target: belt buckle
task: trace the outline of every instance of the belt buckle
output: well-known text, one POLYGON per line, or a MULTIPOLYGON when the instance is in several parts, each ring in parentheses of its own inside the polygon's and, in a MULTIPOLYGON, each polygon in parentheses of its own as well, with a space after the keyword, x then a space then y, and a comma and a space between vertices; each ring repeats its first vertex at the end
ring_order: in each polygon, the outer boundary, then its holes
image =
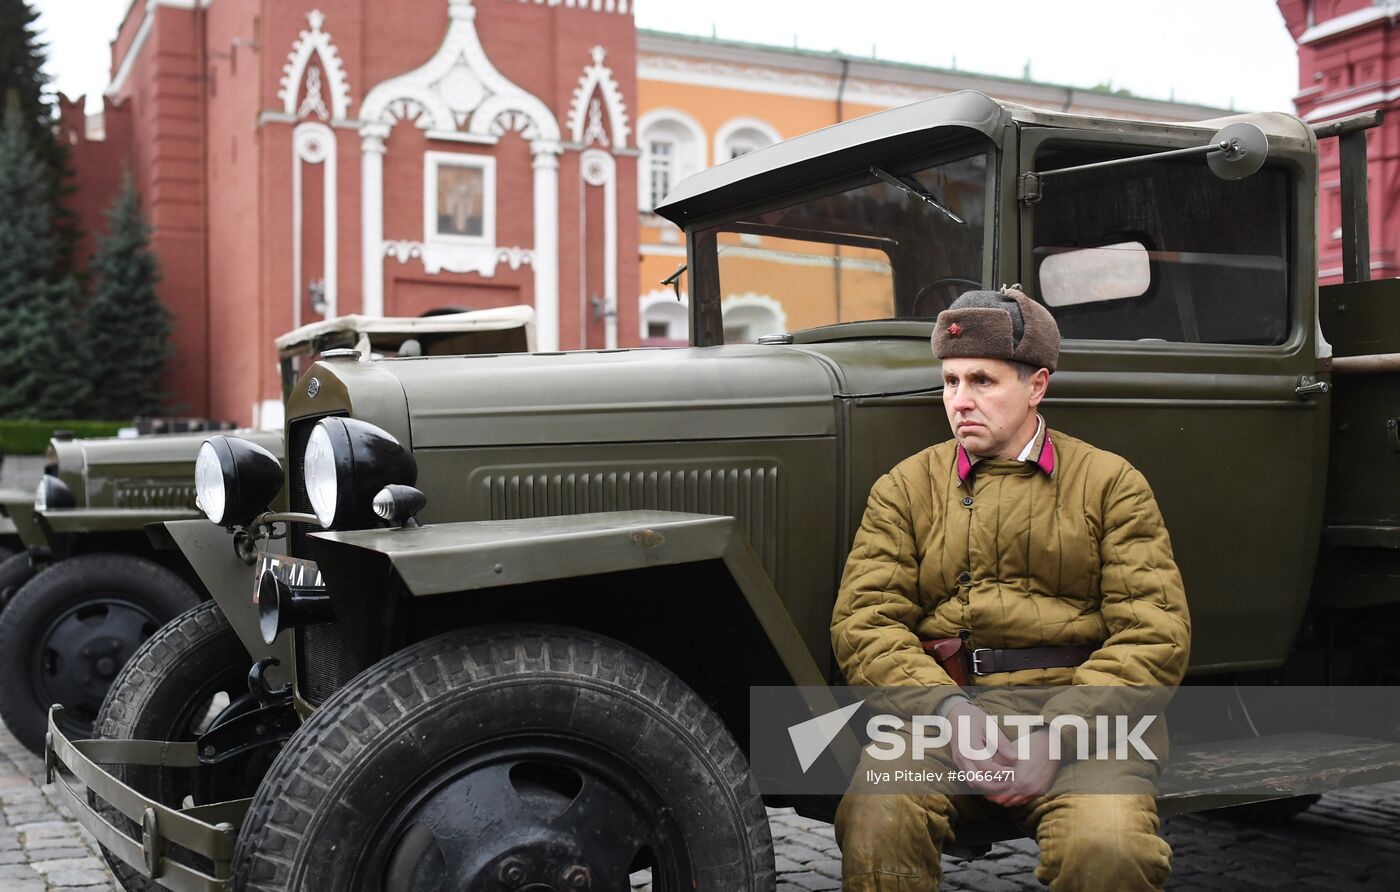
POLYGON ((981 654, 988 653, 993 649, 984 647, 975 649, 970 652, 970 670, 973 675, 982 676, 992 674, 991 672, 984 672, 980 667, 981 654))

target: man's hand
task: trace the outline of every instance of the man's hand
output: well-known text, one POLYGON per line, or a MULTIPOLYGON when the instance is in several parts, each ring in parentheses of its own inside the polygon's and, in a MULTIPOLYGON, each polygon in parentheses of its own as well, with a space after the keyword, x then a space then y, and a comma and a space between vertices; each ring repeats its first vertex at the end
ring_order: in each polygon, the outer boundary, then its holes
POLYGON ((987 800, 1001 806, 1011 808, 1027 804, 1045 793, 1053 782, 1062 762, 1050 758, 1050 740, 1048 731, 1041 729, 1030 734, 1027 740, 1029 758, 1013 761, 1012 766, 1015 773, 1013 781, 1000 786, 1000 792, 986 794, 987 800))
MULTIPOLYGON (((1016 766, 1014 743, 1005 736, 995 722, 989 722, 987 713, 969 700, 962 699, 947 711, 946 716, 951 725, 951 743, 953 759, 959 769, 969 772, 994 772, 1012 769, 1016 766), (981 759, 972 758, 964 753, 964 750, 991 751, 988 757, 981 759)), ((986 792, 1000 791, 1005 788, 1003 782, 987 781, 969 781, 973 786, 986 792)))

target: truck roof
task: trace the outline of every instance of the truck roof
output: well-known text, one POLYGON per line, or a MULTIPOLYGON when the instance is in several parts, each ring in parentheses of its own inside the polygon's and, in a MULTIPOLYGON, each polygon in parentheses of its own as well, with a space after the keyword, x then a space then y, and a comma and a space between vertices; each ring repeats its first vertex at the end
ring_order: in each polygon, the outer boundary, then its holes
POLYGON ((428 334, 453 334, 457 333, 520 330, 525 342, 517 349, 534 350, 534 310, 528 306, 508 306, 482 310, 418 317, 380 317, 354 314, 344 315, 307 324, 279 336, 275 342, 280 358, 302 352, 308 347, 319 351, 334 346, 353 346, 361 338, 367 336, 373 348, 395 349, 405 340, 428 334))
POLYGON ((1316 143, 1311 129, 1293 114, 1278 112, 1247 113, 1197 122, 1168 123, 1077 115, 1002 102, 977 91, 959 91, 857 118, 776 143, 697 173, 680 182, 655 212, 680 226, 774 194, 853 175, 871 164, 871 148, 877 145, 881 157, 925 153, 980 133, 999 148, 1006 128, 1014 123, 1141 133, 1145 136, 1198 132, 1208 135, 1231 122, 1251 121, 1274 141, 1316 143))

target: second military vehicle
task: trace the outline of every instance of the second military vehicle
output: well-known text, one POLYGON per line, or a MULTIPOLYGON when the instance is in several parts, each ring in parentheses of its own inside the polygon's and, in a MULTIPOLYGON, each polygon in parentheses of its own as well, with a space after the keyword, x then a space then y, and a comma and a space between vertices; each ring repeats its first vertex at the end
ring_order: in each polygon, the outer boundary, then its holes
MULTIPOLYGON (((185 558, 164 538, 147 536, 153 523, 203 516, 196 506, 195 459, 208 431, 123 438, 56 438, 49 444, 47 466, 28 505, 9 505, 9 513, 26 534, 26 550, 0 567, 0 719, 33 752, 42 753, 48 706, 63 704, 69 733, 87 735, 112 679, 138 645, 167 621, 209 597, 185 558)), ((409 318, 350 315, 309 323, 276 339, 284 397, 306 365, 330 351, 347 351, 359 357, 408 355, 431 356, 522 351, 533 347, 533 310, 527 307, 512 307, 409 318)), ((237 436, 281 458, 284 434, 280 431, 240 431, 237 436)))

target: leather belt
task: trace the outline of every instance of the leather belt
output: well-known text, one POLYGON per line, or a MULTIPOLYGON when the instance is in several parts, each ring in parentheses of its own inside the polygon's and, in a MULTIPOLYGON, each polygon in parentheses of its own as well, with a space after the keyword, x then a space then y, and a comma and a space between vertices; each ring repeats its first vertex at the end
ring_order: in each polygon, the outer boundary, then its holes
POLYGON ((1032 669, 1066 668, 1078 666, 1087 660, 1101 645, 1081 645, 1026 648, 975 648, 968 653, 968 663, 971 673, 978 676, 1032 669))

